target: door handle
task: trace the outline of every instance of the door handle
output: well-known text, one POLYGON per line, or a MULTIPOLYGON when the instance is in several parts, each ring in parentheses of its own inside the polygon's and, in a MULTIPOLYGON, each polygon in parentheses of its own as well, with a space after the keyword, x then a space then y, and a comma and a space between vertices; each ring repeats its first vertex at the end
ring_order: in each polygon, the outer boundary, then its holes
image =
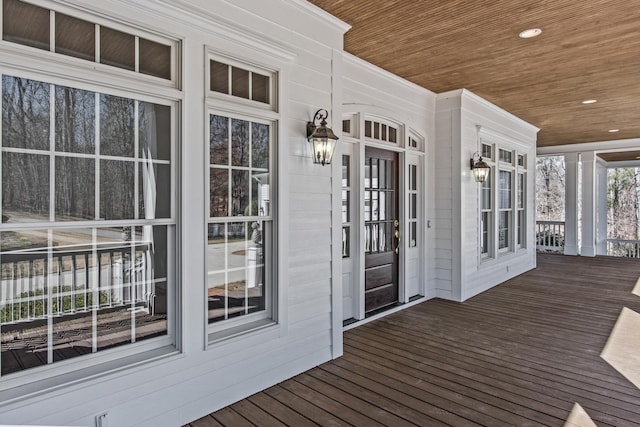
MULTIPOLYGON (((396 239, 396 245, 394 251, 397 254, 399 254, 399 248, 401 239, 399 230, 396 228, 394 235, 396 239)), ((395 224, 397 228, 398 225, 398 222, 396 220, 395 224)))

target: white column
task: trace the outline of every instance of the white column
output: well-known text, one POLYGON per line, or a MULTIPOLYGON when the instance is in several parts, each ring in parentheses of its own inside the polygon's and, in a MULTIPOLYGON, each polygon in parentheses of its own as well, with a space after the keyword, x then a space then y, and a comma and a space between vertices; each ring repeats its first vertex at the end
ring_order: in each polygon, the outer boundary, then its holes
POLYGON ((597 177, 596 194, 596 209, 597 213, 596 232, 596 255, 607 255, 607 224, 608 202, 608 193, 607 178, 608 172, 605 161, 597 157, 596 168, 597 177))
POLYGON ((580 253, 583 256, 596 256, 596 160, 595 151, 587 152, 581 154, 582 168, 582 235, 580 253))
POLYGON ((564 155, 565 159, 565 240, 564 255, 578 255, 578 164, 578 153, 568 153, 564 155))

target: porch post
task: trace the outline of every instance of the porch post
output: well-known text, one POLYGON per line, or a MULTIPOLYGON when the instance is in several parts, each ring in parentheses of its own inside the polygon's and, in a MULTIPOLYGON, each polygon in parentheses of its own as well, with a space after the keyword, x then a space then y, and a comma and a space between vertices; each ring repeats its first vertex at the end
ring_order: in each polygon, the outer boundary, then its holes
POLYGON ((581 153, 582 171, 582 235, 580 253, 583 256, 596 256, 596 164, 595 151, 581 153))
POLYGON ((565 255, 578 255, 578 174, 578 153, 567 153, 564 155, 565 159, 565 241, 564 252, 565 255))
POLYGON ((608 202, 608 189, 607 180, 608 170, 606 166, 606 162, 600 158, 597 158, 596 165, 597 180, 596 195, 596 210, 597 214, 596 233, 596 255, 607 255, 607 224, 608 202))

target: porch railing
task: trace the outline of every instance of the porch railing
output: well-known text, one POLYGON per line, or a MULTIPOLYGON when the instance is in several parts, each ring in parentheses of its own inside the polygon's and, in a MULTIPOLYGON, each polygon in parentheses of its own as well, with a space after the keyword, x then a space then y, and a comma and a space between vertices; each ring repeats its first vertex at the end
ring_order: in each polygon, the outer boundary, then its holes
POLYGON ((151 247, 149 243, 102 243, 88 250, 86 246, 68 246, 10 251, 0 253, 1 276, 0 281, 0 325, 31 321, 56 316, 70 315, 98 309, 106 309, 115 307, 144 305, 148 307, 154 295, 154 286, 151 247))
POLYGON ((640 240, 609 239, 607 239, 607 255, 612 256, 634 258, 640 258, 640 240))
POLYGON ((538 251, 551 252, 563 252, 565 243, 565 221, 536 221, 536 247, 538 251))

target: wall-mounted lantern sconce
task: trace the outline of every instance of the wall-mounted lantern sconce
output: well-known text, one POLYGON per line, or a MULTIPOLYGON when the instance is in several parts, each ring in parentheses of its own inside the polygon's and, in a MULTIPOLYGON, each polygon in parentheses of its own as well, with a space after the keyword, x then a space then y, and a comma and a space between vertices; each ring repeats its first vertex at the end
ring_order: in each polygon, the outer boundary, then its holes
POLYGON ((485 162, 483 160, 481 156, 478 152, 475 152, 470 160, 470 167, 476 182, 485 182, 490 172, 490 166, 485 162))
POLYGON ((307 138, 313 147, 313 161, 317 164, 326 165, 331 163, 332 158, 338 138, 334 133, 331 128, 327 127, 326 118, 328 117, 328 113, 326 109, 320 109, 315 113, 313 121, 307 123, 307 138), (315 122, 320 121, 319 125, 315 122))

